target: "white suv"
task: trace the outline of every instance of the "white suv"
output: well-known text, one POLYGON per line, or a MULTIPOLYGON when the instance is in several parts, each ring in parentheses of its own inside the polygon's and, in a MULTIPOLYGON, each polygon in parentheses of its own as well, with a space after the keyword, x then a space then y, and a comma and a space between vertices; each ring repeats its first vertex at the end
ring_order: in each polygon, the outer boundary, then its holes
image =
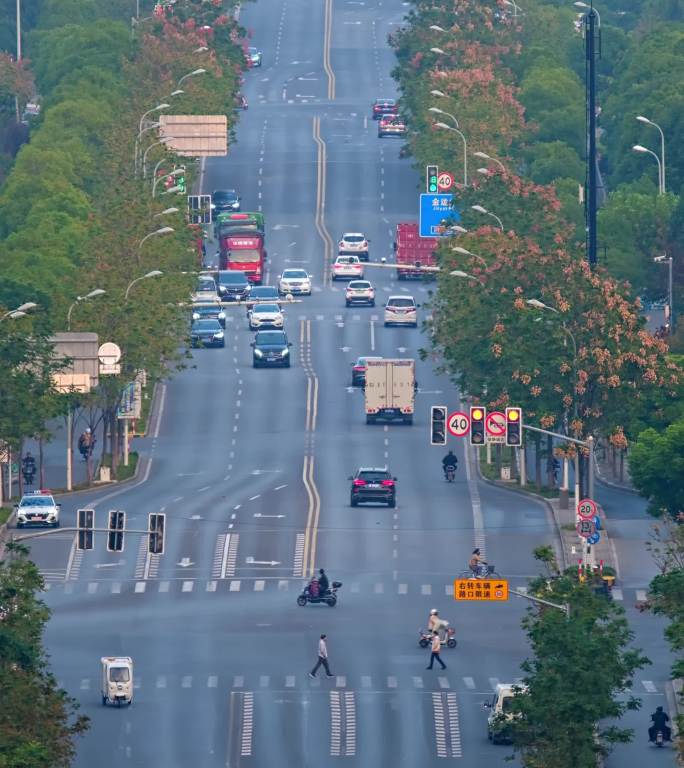
POLYGON ((19 504, 14 506, 17 519, 17 527, 22 528, 28 525, 45 525, 55 527, 59 527, 59 516, 61 505, 56 503, 49 491, 35 491, 24 495, 19 504))
POLYGON ((357 255, 362 260, 369 261, 369 253, 368 240, 363 233, 354 232, 350 232, 342 235, 338 245, 338 253, 341 255, 357 255))
POLYGON ((399 295, 389 297, 385 306, 384 317, 384 323, 385 327, 392 325, 407 325, 413 327, 417 327, 417 309, 420 305, 417 304, 412 296, 399 295))

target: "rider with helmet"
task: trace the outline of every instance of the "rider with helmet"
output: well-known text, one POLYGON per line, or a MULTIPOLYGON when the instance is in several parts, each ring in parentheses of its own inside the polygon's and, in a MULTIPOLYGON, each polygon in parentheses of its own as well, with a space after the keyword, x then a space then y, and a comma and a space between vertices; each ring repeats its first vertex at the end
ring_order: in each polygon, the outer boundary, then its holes
POLYGON ((444 473, 446 477, 447 470, 449 467, 453 467, 455 471, 458 467, 458 460, 452 450, 449 450, 448 454, 444 457, 442 461, 444 473))
POLYGON ((655 742, 657 733, 660 731, 663 735, 663 741, 670 741, 671 737, 671 730, 667 723, 670 718, 663 710, 663 706, 658 706, 655 712, 651 716, 652 724, 649 728, 649 739, 651 742, 655 742))

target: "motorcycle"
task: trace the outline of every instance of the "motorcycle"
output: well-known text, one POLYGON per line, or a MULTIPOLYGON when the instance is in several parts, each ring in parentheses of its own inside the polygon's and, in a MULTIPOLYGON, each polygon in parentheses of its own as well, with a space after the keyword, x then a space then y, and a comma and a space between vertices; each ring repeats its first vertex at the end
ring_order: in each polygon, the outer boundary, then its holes
POLYGON ((317 604, 324 603, 333 608, 337 602, 337 591, 343 584, 338 581, 333 581, 330 588, 322 594, 312 595, 308 585, 305 588, 297 598, 297 603, 300 607, 304 607, 308 603, 317 604))
POLYGON ((35 469, 28 470, 23 468, 22 473, 25 485, 29 486, 33 485, 35 474, 35 469))
MULTIPOLYGON (((455 648, 457 645, 457 641, 455 637, 455 629, 449 626, 449 622, 443 621, 439 630, 440 642, 442 646, 445 645, 450 648, 455 648)), ((419 632, 419 646, 426 649, 432 642, 432 634, 430 631, 421 629, 419 632)))
POLYGON ((671 740, 671 735, 666 736, 665 732, 661 729, 657 729, 655 733, 653 738, 651 738, 649 733, 649 741, 654 744, 658 748, 663 748, 666 742, 671 740))
POLYGON ((452 465, 447 465, 444 469, 445 479, 450 483, 454 482, 456 473, 456 466, 452 465))

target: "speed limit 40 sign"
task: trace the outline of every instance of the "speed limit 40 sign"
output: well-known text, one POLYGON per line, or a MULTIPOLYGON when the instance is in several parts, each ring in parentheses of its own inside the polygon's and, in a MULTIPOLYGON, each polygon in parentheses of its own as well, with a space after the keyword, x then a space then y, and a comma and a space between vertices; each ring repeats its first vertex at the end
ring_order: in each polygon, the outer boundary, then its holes
POLYGON ((447 428, 452 435, 458 437, 463 437, 469 433, 470 425, 470 420, 468 415, 463 412, 454 412, 449 415, 447 423, 447 428))

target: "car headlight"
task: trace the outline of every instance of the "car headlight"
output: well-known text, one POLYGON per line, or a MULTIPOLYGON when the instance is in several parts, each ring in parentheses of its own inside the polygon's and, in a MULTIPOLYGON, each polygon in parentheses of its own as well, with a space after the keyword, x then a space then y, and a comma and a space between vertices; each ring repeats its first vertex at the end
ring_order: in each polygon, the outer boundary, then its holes
POLYGON ((289 350, 290 349, 286 348, 281 352, 282 357, 289 355, 289 350))
POLYGON ((214 334, 214 338, 218 339, 222 339, 224 337, 224 333, 223 331, 219 331, 214 334))
POLYGON ((192 318, 194 320, 198 320, 200 317, 201 316, 197 313, 193 313, 192 318))
POLYGON ((262 358, 263 356, 263 352, 260 350, 256 348, 254 350, 254 356, 258 358, 262 358))
POLYGON ((218 314, 218 319, 220 320, 224 320, 226 317, 226 315, 224 311, 220 311, 218 314))

